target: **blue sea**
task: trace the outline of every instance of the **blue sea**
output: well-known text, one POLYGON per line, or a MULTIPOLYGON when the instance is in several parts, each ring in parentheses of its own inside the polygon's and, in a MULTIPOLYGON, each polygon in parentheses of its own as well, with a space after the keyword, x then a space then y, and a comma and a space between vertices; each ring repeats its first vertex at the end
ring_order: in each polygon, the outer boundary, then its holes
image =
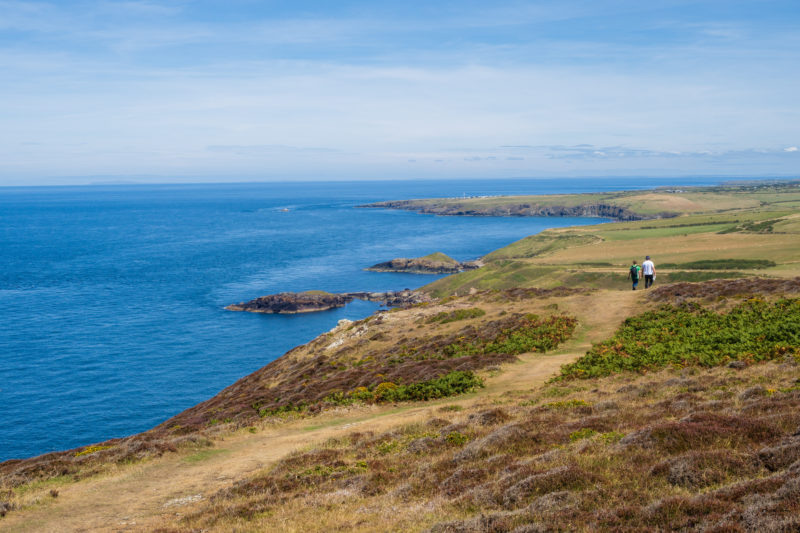
POLYGON ((0 448, 0 461, 70 448, 149 429, 173 415, 208 398, 291 349, 334 327, 340 318, 361 319, 379 307, 359 300, 341 309, 311 314, 284 316, 229 312, 223 306, 270 293, 316 289, 331 291, 379 291, 420 287, 438 276, 364 272, 362 268, 397 257, 415 257, 439 250, 459 260, 471 260, 523 237, 550 227, 597 223, 598 219, 550 218, 437 217, 401 211, 353 208, 359 204, 381 200, 482 195, 564 193, 647 188, 662 185, 712 185, 715 180, 621 179, 577 179, 259 183, 179 185, 139 185, 0 188, 0 448))

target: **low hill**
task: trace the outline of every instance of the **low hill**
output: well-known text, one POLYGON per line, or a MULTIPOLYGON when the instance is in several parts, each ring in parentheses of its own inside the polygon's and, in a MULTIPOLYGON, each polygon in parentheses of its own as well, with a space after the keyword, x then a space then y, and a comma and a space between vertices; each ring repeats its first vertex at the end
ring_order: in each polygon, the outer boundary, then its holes
POLYGON ((440 274, 455 273, 474 269, 479 267, 481 263, 473 262, 459 262, 443 253, 438 252, 416 258, 396 258, 386 262, 379 263, 365 269, 366 271, 385 272, 397 272, 427 274, 440 274))
POLYGON ((622 221, 668 218, 685 214, 756 208, 777 201, 785 201, 787 192, 793 194, 796 201, 800 196, 800 181, 769 184, 733 184, 726 186, 710 187, 662 188, 653 190, 598 193, 515 196, 487 196, 463 198, 442 198, 378 202, 359 206, 363 208, 381 208, 400 209, 431 214, 454 216, 587 216, 611 218, 622 221))

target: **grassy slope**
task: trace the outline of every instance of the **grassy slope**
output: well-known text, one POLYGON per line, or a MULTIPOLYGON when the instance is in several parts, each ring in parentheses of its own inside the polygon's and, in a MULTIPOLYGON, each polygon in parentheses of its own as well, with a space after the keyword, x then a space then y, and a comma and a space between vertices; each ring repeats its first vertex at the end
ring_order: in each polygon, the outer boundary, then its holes
POLYGON ((420 259, 444 263, 449 264, 454 264, 458 262, 454 259, 441 252, 435 252, 419 258, 420 259))
POLYGON ((605 224, 593 226, 552 229, 523 239, 491 253, 482 259, 487 265, 480 270, 463 273, 438 280, 422 289, 436 296, 467 292, 471 289, 495 289, 516 286, 552 287, 561 285, 622 288, 626 285, 627 268, 633 260, 642 261, 645 255, 651 255, 656 263, 659 282, 686 281, 700 281, 717 277, 734 277, 754 273, 746 268, 741 272, 699 272, 658 268, 658 263, 683 263, 702 260, 729 259, 771 260, 778 264, 760 273, 768 275, 792 276, 800 274, 800 247, 796 246, 800 233, 800 194, 791 189, 784 190, 768 188, 757 193, 724 195, 710 193, 697 193, 706 206, 714 205, 714 212, 686 214, 675 218, 605 224))
POLYGON ((402 208, 430 212, 449 213, 459 211, 466 211, 476 214, 500 214, 505 210, 516 212, 519 208, 542 207, 569 207, 601 205, 623 208, 633 214, 646 217, 656 217, 666 214, 684 214, 757 208, 765 203, 770 204, 776 201, 793 202, 800 200, 800 193, 797 189, 797 181, 787 185, 772 185, 709 187, 692 187, 680 189, 664 189, 644 191, 625 191, 609 193, 591 193, 564 195, 544 195, 422 199, 403 202, 402 208), (794 187, 793 196, 787 197, 787 187, 794 187))
MULTIPOLYGON (((142 440, 112 444, 112 448, 86 454, 68 453, 51 468, 29 469, 29 481, 12 489, 0 487, 0 500, 26 506, 6 516, 2 525, 12 531, 72 530, 92 523, 97 530, 118 528, 118 519, 133 513, 143 531, 162 525, 175 532, 210 527, 215 530, 323 530, 337 528, 367 531, 420 528, 447 520, 468 521, 482 513, 508 525, 552 519, 553 502, 519 514, 519 504, 537 501, 531 492, 519 499, 502 483, 542 475, 581 511, 610 510, 638 494, 631 516, 641 525, 661 512, 682 519, 671 507, 701 506, 694 494, 738 480, 770 478, 770 495, 782 489, 785 475, 771 476, 766 465, 749 460, 760 448, 779 445, 797 420, 791 381, 799 377, 795 367, 765 366, 738 373, 717 370, 701 371, 697 385, 664 385, 677 379, 696 379, 667 371, 654 377, 625 375, 593 380, 590 385, 545 386, 541 384, 560 364, 573 361, 594 343, 607 339, 620 321, 648 305, 644 294, 626 291, 626 265, 648 253, 658 262, 684 263, 704 259, 768 259, 777 266, 748 273, 659 269, 658 285, 670 280, 752 274, 788 277, 799 274, 800 203, 793 193, 758 189, 756 208, 741 209, 745 201, 735 194, 729 205, 705 197, 690 198, 695 204, 710 202, 727 210, 668 219, 555 230, 513 244, 487 257, 487 267, 439 280, 427 288, 436 295, 463 294, 434 305, 384 314, 382 321, 327 334, 284 357, 277 378, 317 393, 315 362, 324 354, 328 367, 346 367, 373 355, 458 333, 466 325, 482 326, 514 313, 569 314, 579 319, 576 336, 553 356, 529 355, 496 368, 476 367, 488 385, 482 392, 421 407, 413 425, 403 425, 404 414, 382 405, 348 406, 307 419, 296 413, 259 419, 243 397, 221 395, 187 413, 190 424, 163 424, 156 452, 179 450, 155 460, 142 440), (711 413, 749 412, 738 394, 757 384, 774 391, 762 408, 785 418, 752 437, 746 431, 733 459, 686 456, 683 449, 673 453, 677 468, 699 469, 700 485, 688 487, 669 481, 673 465, 664 463, 664 449, 652 453, 614 447, 616 438, 683 416, 702 405, 711 413), (537 438, 519 448, 510 440, 512 454, 496 464, 488 462, 495 451, 457 460, 455 456, 498 431, 516 434, 515 425, 537 438), (602 289, 592 293, 526 295, 516 298, 510 293, 466 294, 473 288, 553 287, 561 284, 602 289), (300 459, 289 459, 253 477, 246 473, 259 465, 269 465, 295 448, 330 437, 337 438, 300 459), (427 321, 430 316, 478 307, 486 312, 461 321, 427 321), (174 499, 197 495, 202 499, 174 503, 190 520, 182 523, 169 506, 174 499), (632 482, 623 479, 631 457, 644 464, 632 482), (591 405, 574 404, 554 413, 545 403, 579 400, 591 405), (224 422, 246 411, 244 432, 224 422), (585 473, 603 490, 586 493, 585 473), (362 436, 347 435, 347 426, 360 423, 362 436), (618 404, 611 412, 594 406, 604 401, 618 404), (541 464, 539 456, 563 449, 541 464), (207 451, 205 438, 212 438, 216 447, 207 451), (53 487, 62 494, 57 498, 49 494, 53 487), (475 493, 484 484, 490 493, 475 493)), ((253 374, 231 390, 252 394, 278 383, 253 374)), ((606 513, 604 527, 615 528, 620 516, 606 513)), ((742 502, 731 500, 728 511, 746 512, 742 502)))

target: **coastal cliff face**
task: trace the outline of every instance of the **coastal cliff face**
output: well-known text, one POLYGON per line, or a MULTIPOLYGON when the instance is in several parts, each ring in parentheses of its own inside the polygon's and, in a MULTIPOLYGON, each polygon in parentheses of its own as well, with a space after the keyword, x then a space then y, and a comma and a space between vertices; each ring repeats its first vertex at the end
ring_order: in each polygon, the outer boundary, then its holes
POLYGON ((373 203, 358 206, 364 208, 383 208, 407 210, 428 214, 433 214, 445 216, 499 216, 506 217, 510 216, 571 217, 597 217, 610 218, 620 221, 631 221, 675 217, 675 213, 666 212, 655 215, 646 215, 638 214, 624 207, 607 204, 585 204, 573 206, 541 205, 526 203, 516 203, 493 206, 478 207, 465 205, 458 202, 438 203, 422 202, 414 200, 404 200, 373 203))

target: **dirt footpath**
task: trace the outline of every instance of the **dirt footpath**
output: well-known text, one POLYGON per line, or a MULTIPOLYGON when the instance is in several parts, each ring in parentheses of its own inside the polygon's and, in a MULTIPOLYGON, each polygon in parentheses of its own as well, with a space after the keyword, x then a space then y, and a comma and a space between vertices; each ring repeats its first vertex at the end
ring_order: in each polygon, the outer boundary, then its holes
POLYGON ((522 354, 521 362, 507 365, 499 375, 487 380, 487 387, 476 395, 460 398, 452 398, 409 407, 370 407, 338 413, 330 412, 314 418, 302 420, 274 429, 265 429, 254 434, 242 431, 217 442, 212 450, 193 455, 171 454, 139 464, 120 467, 118 471, 59 487, 56 499, 45 495, 39 504, 9 514, 0 520, 0 532, 98 532, 151 531, 166 523, 172 523, 191 510, 195 503, 206 499, 219 490, 271 464, 293 451, 321 443, 332 437, 339 437, 356 430, 381 432, 395 426, 429 418, 443 403, 467 405, 507 391, 529 389, 540 385, 555 374, 561 366, 581 356, 591 344, 609 336, 623 319, 635 313, 645 291, 602 291, 571 299, 560 310, 579 316, 580 325, 576 338, 552 355, 522 354))

